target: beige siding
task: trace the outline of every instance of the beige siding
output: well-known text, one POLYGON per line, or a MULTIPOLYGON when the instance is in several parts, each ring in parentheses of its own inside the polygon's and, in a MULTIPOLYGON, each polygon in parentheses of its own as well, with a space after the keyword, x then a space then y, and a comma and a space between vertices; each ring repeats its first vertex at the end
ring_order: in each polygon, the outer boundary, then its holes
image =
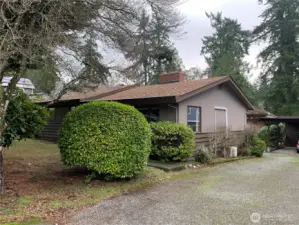
POLYGON ((163 121, 167 121, 176 122, 177 120, 177 109, 175 109, 179 106, 175 105, 171 105, 171 106, 168 105, 164 105, 160 107, 160 120, 163 121))
POLYGON ((245 106, 240 102, 226 86, 216 87, 198 95, 191 98, 185 100, 179 104, 179 122, 187 125, 187 106, 197 106, 202 108, 202 132, 210 132, 214 130, 215 126, 215 108, 223 108, 227 110, 228 127, 233 131, 237 131, 244 130, 246 125, 246 114, 247 110, 245 106))

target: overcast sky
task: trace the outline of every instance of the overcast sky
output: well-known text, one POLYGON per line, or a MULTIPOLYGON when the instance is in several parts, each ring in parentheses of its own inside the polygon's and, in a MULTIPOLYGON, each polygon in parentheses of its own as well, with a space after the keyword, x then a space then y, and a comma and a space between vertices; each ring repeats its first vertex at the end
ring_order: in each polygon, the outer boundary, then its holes
MULTIPOLYGON (((259 16, 262 11, 262 7, 258 4, 258 0, 187 0, 184 4, 180 5, 180 9, 183 15, 185 15, 188 21, 184 28, 187 33, 185 36, 175 41, 177 49, 185 64, 186 68, 197 66, 203 69, 206 67, 204 58, 200 54, 202 46, 202 40, 203 36, 210 36, 213 32, 209 20, 205 17, 205 12, 222 12, 224 16, 236 19, 242 24, 245 29, 252 29, 261 22, 259 16)), ((245 59, 248 61, 254 66, 256 66, 256 57, 262 46, 255 45, 250 48, 250 55, 245 59)), ((251 81, 258 76, 259 70, 256 68, 253 72, 255 76, 250 78, 251 81)))

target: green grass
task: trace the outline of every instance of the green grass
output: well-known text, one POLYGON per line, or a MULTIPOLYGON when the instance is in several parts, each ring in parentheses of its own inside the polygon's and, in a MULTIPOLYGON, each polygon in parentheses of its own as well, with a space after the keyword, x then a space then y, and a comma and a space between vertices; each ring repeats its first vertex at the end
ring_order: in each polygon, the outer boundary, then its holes
MULTIPOLYGON (((190 170, 178 172, 165 172, 159 169, 147 167, 144 171, 135 178, 130 180, 116 181, 95 180, 88 184, 84 182, 86 176, 86 172, 76 168, 67 168, 61 163, 59 150, 57 145, 35 140, 27 140, 15 144, 4 153, 4 164, 6 180, 5 184, 7 189, 5 196, 0 198, 0 224, 14 225, 37 224, 41 221, 49 221, 53 223, 61 223, 60 219, 67 216, 75 211, 87 206, 95 204, 105 199, 127 193, 133 192, 166 181, 186 178, 200 172, 197 170, 190 170), (22 223, 16 221, 27 221, 22 223), (32 218, 38 218, 33 221, 32 218)), ((218 179, 213 179, 206 182, 204 187, 207 188, 218 179)), ((215 163, 223 163, 223 161, 215 163)))
POLYGON ((19 222, 13 222, 1 224, 2 225, 39 225, 43 224, 41 225, 46 225, 50 223, 43 223, 42 221, 38 220, 27 220, 29 221, 19 222))
MULTIPOLYGON (((4 156, 6 176, 6 195, 0 199, 0 223, 15 222, 15 224, 27 224, 14 221, 25 221, 31 218, 40 218, 41 221, 47 220, 58 223, 60 218, 69 213, 82 207, 94 204, 111 197, 145 188, 154 184, 168 180, 178 176, 174 173, 167 173, 158 169, 152 168, 147 168, 135 178, 131 180, 119 181, 112 181, 96 180, 88 184, 84 182, 86 174, 85 171, 67 168, 61 163, 59 151, 57 145, 35 140, 27 140, 15 144, 9 149, 5 151, 4 156)), ((31 220, 29 224, 35 224, 31 220)))
POLYGON ((34 201, 26 197, 19 197, 16 201, 16 205, 20 207, 25 206, 31 205, 30 204, 34 201))

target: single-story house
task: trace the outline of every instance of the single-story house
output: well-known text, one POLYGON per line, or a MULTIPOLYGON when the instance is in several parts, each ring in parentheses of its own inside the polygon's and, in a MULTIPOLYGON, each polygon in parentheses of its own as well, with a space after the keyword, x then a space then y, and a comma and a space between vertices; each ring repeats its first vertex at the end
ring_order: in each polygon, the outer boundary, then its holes
MULTIPOLYGON (((65 115, 75 106, 92 101, 115 101, 131 105, 144 114, 148 121, 169 121, 181 123, 191 126, 194 131, 198 134, 211 132, 215 131, 216 127, 223 126, 228 128, 235 132, 244 131, 247 125, 247 111, 255 109, 230 76, 219 77, 188 81, 184 80, 184 73, 178 72, 164 74, 160 76, 160 84, 156 85, 142 86, 133 85, 127 86, 119 86, 111 88, 101 88, 81 93, 69 93, 60 100, 48 106, 55 111, 53 117, 41 135, 42 139, 53 141, 57 141, 57 132, 65 115)), ((196 138, 200 139, 203 137, 199 136, 196 138)), ((46 101, 40 104, 46 104, 46 101)))

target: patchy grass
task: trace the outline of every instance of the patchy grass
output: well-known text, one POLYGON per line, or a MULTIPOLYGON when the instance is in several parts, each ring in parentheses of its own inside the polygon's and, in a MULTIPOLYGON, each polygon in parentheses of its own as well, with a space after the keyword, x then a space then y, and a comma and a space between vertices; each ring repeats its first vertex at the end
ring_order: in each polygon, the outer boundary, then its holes
POLYGON ((73 210, 100 202, 101 200, 125 193, 131 192, 171 178, 174 174, 170 173, 166 173, 160 170, 152 168, 146 168, 144 172, 134 179, 127 181, 109 181, 97 180, 87 184, 84 182, 86 174, 86 170, 78 168, 67 168, 61 163, 59 151, 57 145, 34 140, 27 140, 13 145, 10 149, 6 150, 4 154, 5 182, 5 196, 1 196, 0 203, 0 224, 27 224, 17 222, 30 220, 29 224, 35 224, 31 221, 51 221, 60 224, 73 210))
MULTIPOLYGON (((0 224, 13 225, 40 224, 47 224, 40 221, 48 221, 53 223, 62 224, 64 220, 77 210, 81 209, 97 203, 105 199, 139 190, 154 184, 174 179, 182 179, 199 172, 197 170, 187 170, 179 172, 171 172, 167 173, 161 170, 147 167, 145 171, 132 180, 114 181, 109 181, 97 180, 87 184, 84 181, 87 174, 85 169, 79 168, 70 168, 66 167, 61 163, 59 150, 57 145, 35 140, 27 140, 15 144, 4 153, 5 187, 6 194, 0 198, 0 224)), ((208 181, 206 187, 210 185, 208 181)))
POLYGON ((3 225, 49 225, 49 223, 44 223, 39 220, 27 220, 29 221, 19 222, 15 222, 0 224, 3 225))

